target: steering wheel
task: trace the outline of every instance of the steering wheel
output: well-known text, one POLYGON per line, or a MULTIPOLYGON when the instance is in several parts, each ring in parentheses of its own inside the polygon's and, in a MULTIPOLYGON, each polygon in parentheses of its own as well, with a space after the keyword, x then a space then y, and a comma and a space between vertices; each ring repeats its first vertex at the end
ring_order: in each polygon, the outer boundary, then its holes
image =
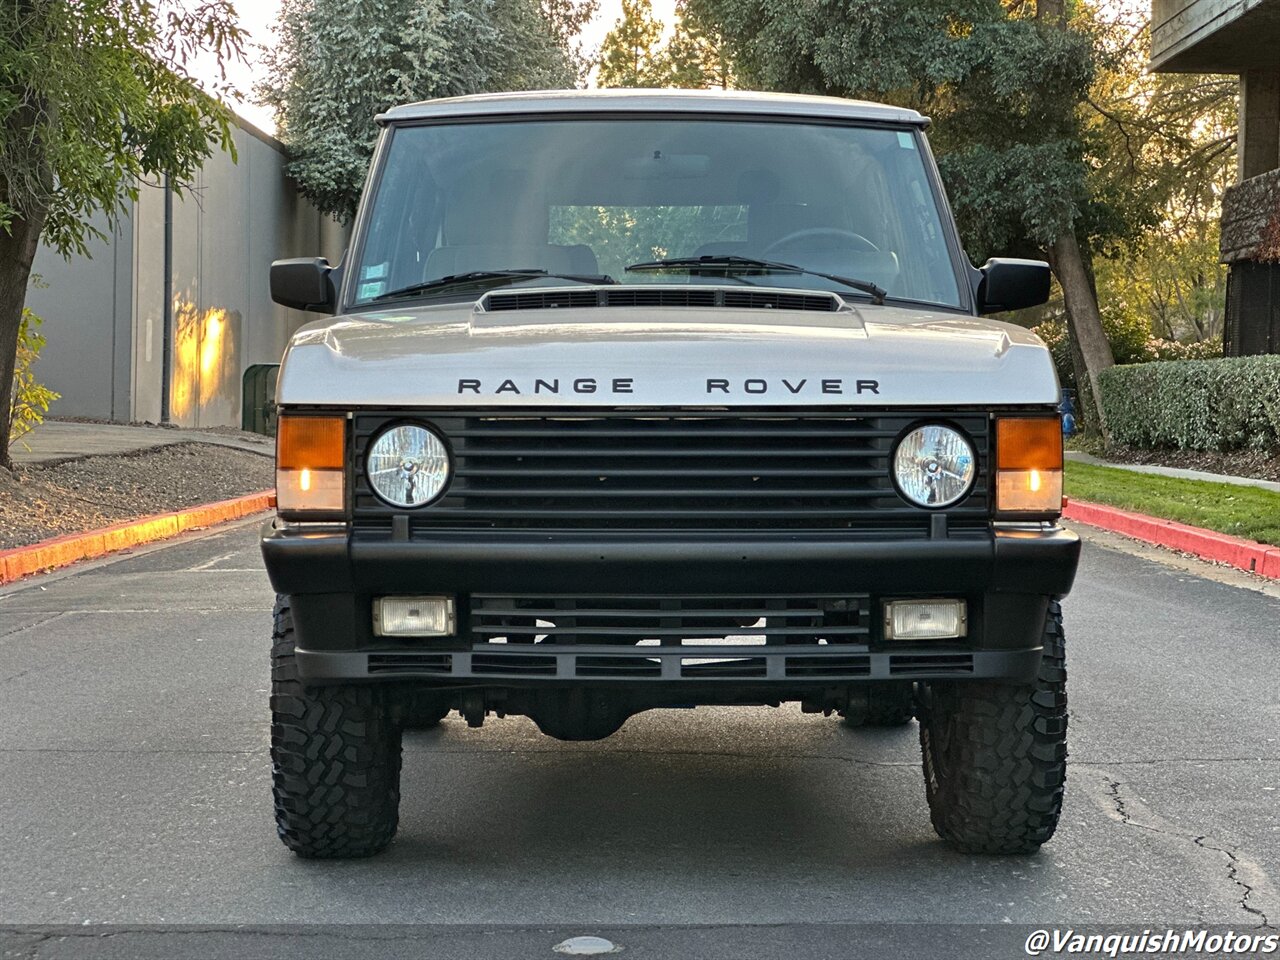
POLYGON ((853 231, 831 227, 812 227, 794 231, 776 240, 765 249, 762 256, 766 259, 788 260, 786 250, 791 247, 806 247, 811 251, 814 245, 809 241, 840 241, 841 243, 826 243, 819 246, 847 246, 856 252, 878 252, 879 248, 864 236, 853 231))

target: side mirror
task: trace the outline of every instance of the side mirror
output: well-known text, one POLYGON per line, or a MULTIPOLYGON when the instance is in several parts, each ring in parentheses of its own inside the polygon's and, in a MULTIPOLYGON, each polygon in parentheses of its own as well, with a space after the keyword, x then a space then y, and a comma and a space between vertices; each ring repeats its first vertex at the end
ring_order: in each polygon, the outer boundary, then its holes
POLYGON ((1042 305, 1048 301, 1050 292, 1051 272, 1049 265, 1042 261, 1005 258, 989 259, 980 270, 982 277, 977 293, 978 312, 983 314, 1015 310, 1042 305))
POLYGON ((332 268, 325 258, 302 258, 274 261, 270 269, 270 291, 273 301, 284 306, 311 312, 332 313, 336 307, 337 297, 332 268))

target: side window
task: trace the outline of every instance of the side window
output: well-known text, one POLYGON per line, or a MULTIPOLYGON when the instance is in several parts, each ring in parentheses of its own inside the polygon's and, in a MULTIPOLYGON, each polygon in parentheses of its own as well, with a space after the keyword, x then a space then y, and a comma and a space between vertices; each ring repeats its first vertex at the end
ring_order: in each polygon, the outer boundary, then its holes
POLYGON ((900 212, 904 237, 904 264, 917 279, 904 295, 917 299, 946 303, 955 303, 958 295, 953 267, 938 211, 915 139, 911 134, 899 133, 897 138, 902 160, 893 165, 891 175, 899 180, 896 192, 904 208, 900 212))
POLYGON ((439 190, 429 175, 413 180, 405 175, 405 165, 389 165, 366 233, 368 245, 364 252, 355 292, 356 300, 367 300, 389 290, 401 288, 422 280, 427 256, 438 240, 440 225, 439 190))

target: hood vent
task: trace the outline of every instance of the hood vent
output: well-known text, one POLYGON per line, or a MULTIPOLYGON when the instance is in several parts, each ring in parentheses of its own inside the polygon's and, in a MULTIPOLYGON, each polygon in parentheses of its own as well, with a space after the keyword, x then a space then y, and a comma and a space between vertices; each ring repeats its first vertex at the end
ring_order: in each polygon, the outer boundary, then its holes
POLYGON ((804 311, 833 312, 838 309, 838 302, 835 296, 823 294, 809 294, 740 290, 723 290, 723 306, 745 309, 776 309, 804 311))
POLYGON ((488 312, 593 307, 726 307, 740 309, 775 309, 801 311, 834 312, 840 308, 840 299, 832 294, 784 292, 764 290, 726 289, 689 286, 671 287, 637 285, 582 289, 529 290, 487 294, 481 301, 482 308, 488 312))

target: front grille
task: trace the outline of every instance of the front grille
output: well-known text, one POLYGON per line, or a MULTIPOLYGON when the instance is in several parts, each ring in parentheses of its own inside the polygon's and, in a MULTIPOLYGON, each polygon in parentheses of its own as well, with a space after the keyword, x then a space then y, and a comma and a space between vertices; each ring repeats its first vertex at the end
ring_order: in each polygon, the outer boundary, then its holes
POLYGON ((898 436, 916 422, 942 419, 968 433, 978 452, 978 477, 970 497, 946 511, 953 535, 981 525, 988 516, 988 420, 984 414, 941 416, 922 412, 867 415, 827 412, 739 414, 719 413, 460 413, 404 410, 358 414, 355 419, 355 462, 362 467, 369 443, 384 427, 409 420, 432 424, 447 438, 454 455, 454 470, 446 494, 433 504, 415 511, 396 511, 375 498, 358 468, 354 486, 354 517, 358 531, 389 531, 394 512, 407 512, 414 535, 449 529, 589 529, 630 530, 821 529, 927 537, 932 512, 909 505, 896 491, 890 477, 892 449, 898 436))
POLYGON ((475 643, 502 644, 551 644, 700 645, 712 642, 740 646, 804 644, 866 643, 869 633, 869 598, 865 595, 808 597, 786 596, 755 597, 665 596, 519 597, 473 593, 470 599, 470 632, 475 643))

